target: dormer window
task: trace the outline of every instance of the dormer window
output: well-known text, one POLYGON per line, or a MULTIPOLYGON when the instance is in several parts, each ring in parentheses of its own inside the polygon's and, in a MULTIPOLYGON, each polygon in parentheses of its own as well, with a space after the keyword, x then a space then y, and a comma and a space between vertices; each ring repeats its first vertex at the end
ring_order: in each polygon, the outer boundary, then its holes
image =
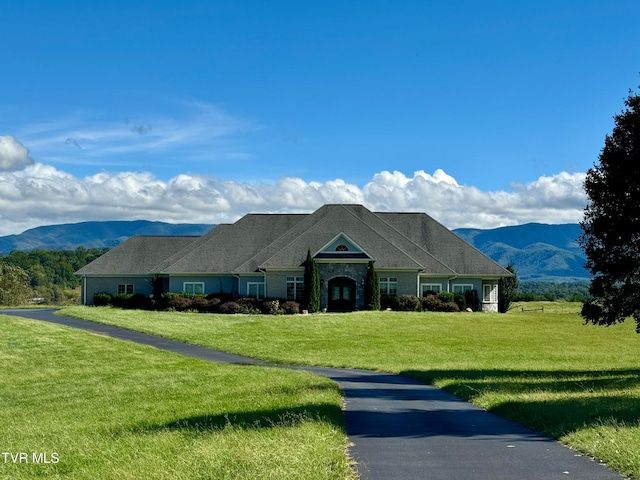
POLYGON ((349 249, 346 244, 341 244, 337 246, 336 245, 335 251, 340 252, 345 252, 349 251, 349 249))

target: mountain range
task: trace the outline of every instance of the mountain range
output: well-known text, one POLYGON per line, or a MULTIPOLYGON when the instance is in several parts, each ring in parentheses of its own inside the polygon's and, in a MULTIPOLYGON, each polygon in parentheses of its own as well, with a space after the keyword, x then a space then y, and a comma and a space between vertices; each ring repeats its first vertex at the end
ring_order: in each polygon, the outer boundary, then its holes
POLYGON ((173 224, 140 220, 138 221, 96 221, 35 227, 20 234, 0 237, 0 253, 6 254, 13 250, 33 250, 37 249, 50 250, 75 250, 79 245, 88 248, 113 248, 123 241, 134 235, 202 235, 213 228, 213 225, 201 224, 173 224))
POLYGON ((579 224, 548 224, 530 223, 525 225, 503 227, 494 229, 456 229, 455 233, 503 266, 513 264, 520 280, 535 280, 557 282, 587 281, 591 275, 584 267, 587 258, 577 242, 582 230, 579 224))
MULTIPOLYGON (((555 225, 530 223, 524 225, 504 227, 492 229, 471 229, 465 228, 452 230, 459 236, 503 266, 513 263, 520 281, 534 280, 556 282, 587 281, 590 273, 584 268, 586 258, 577 241, 581 231, 579 224, 565 224, 555 225)), ((215 226, 207 224, 173 224, 139 220, 141 221, 120 221, 88 222, 37 227, 16 235, 0 237, 0 253, 6 254, 13 250, 73 250, 80 246, 88 248, 112 248, 133 235, 202 235, 215 226)))

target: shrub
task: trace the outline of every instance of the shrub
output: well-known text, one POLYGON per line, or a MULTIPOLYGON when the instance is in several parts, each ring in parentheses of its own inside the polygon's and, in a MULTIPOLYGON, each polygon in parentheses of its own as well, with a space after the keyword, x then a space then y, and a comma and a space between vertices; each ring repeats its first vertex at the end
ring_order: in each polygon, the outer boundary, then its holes
POLYGON ((465 310, 467 306, 466 299, 465 295, 461 293, 456 293, 458 294, 454 294, 454 303, 458 306, 459 310, 465 310))
POLYGON ((220 305, 220 312, 224 314, 232 314, 243 313, 244 309, 241 305, 236 302, 232 301, 228 301, 220 305))
POLYGON ((128 308, 129 303, 130 299, 134 296, 131 294, 114 294, 111 299, 111 303, 114 307, 123 308, 128 308))
POLYGON ((144 295, 139 293, 135 294, 125 301, 125 304, 123 308, 136 309, 148 309, 150 305, 149 299, 144 295))
POLYGON ((282 304, 282 310, 283 310, 285 314, 296 314, 300 313, 300 304, 294 301, 288 301, 282 304))
POLYGON ((442 303, 438 298, 437 294, 427 294, 423 299, 423 310, 428 311, 439 311, 441 307, 442 303))
POLYGON ((280 310, 280 301, 277 299, 270 299, 268 300, 264 300, 261 305, 260 310, 265 314, 278 314, 280 310))
POLYGON ((196 310, 203 313, 205 312, 209 312, 211 303, 206 297, 195 297, 191 299, 189 309, 196 310))
POLYGON ((421 311, 422 307, 420 299, 414 295, 409 295, 405 294, 400 297, 398 304, 398 309, 402 311, 421 311))
POLYGON ((171 310, 184 311, 192 309, 193 295, 188 295, 177 293, 163 293, 162 296, 167 308, 171 310))
POLYGON ((251 297, 241 297, 234 301, 244 308, 242 313, 254 313, 259 310, 258 306, 258 302, 255 298, 251 297))
POLYGON ((112 298, 111 294, 110 294, 106 292, 99 292, 101 293, 96 293, 94 296, 94 305, 97 306, 107 306, 111 304, 111 298, 112 298))
POLYGON ((440 301, 444 303, 454 303, 455 295, 451 292, 440 292, 436 295, 440 301))
POLYGON ((381 309, 386 310, 386 309, 397 310, 399 309, 399 296, 383 295, 381 297, 381 309))
POLYGON ((216 313, 220 312, 220 305, 222 304, 222 300, 220 299, 221 298, 208 296, 207 298, 208 304, 208 309, 207 311, 212 313, 216 313))
POLYGON ((423 302, 423 309, 427 311, 454 312, 461 311, 457 304, 452 301, 446 301, 454 295, 447 295, 443 296, 440 294, 435 295, 431 294, 424 297, 423 302))
POLYGON ((465 292, 465 298, 467 307, 471 308, 472 311, 477 311, 479 306, 479 301, 478 292, 475 290, 469 290, 465 292))

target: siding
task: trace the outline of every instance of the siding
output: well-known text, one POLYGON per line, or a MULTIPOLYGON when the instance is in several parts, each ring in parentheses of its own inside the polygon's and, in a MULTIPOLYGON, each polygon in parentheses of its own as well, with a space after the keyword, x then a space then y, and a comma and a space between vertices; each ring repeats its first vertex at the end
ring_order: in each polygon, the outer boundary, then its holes
POLYGON ((126 276, 121 277, 84 277, 82 297, 85 305, 94 305, 94 294, 105 292, 113 295, 117 293, 119 284, 132 284, 134 287, 133 294, 142 294, 147 296, 152 293, 151 276, 126 276))
POLYGON ((183 286, 184 282, 204 282, 204 293, 207 294, 217 293, 238 294, 238 282, 236 277, 228 275, 193 275, 175 276, 170 276, 169 289, 170 292, 179 293, 183 291, 183 286))
POLYGON ((286 299, 287 294, 286 281, 287 277, 295 276, 300 277, 304 277, 304 269, 294 269, 290 270, 267 271, 267 276, 265 296, 271 298, 279 298, 286 299))

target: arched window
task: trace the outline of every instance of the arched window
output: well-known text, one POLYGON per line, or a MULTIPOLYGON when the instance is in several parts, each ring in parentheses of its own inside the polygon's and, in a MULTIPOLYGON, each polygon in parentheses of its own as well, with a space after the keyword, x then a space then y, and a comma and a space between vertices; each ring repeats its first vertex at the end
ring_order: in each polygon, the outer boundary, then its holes
POLYGON ((335 251, 341 252, 345 252, 349 251, 348 247, 342 243, 335 248, 335 251))

